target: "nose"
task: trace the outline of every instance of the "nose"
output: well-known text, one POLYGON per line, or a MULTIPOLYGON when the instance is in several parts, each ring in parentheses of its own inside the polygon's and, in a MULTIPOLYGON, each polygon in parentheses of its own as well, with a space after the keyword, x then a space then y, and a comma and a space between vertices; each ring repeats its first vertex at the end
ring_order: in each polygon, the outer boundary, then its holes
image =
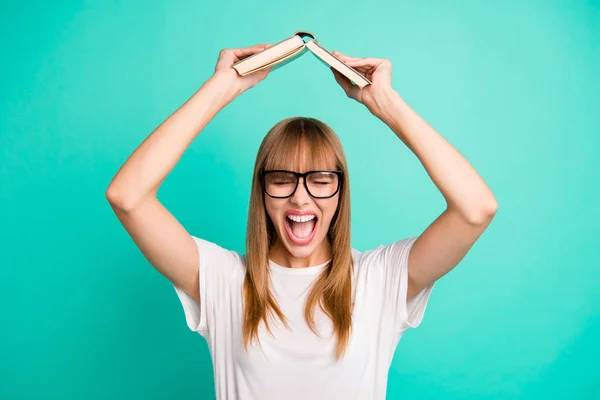
POLYGON ((308 203, 310 196, 306 189, 304 182, 305 177, 299 177, 298 185, 297 186, 296 190, 292 196, 290 198, 291 202, 295 204, 300 205, 308 203))

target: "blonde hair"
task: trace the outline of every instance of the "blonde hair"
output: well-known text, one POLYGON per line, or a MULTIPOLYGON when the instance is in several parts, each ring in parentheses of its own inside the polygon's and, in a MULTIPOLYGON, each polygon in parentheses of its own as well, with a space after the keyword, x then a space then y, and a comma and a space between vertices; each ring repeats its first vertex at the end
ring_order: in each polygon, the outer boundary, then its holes
POLYGON ((254 339, 258 340, 258 326, 263 320, 267 329, 272 334, 267 317, 275 315, 289 328, 287 321, 271 292, 268 264, 269 250, 277 235, 273 224, 266 211, 263 192, 259 173, 260 169, 287 169, 294 168, 297 172, 303 164, 308 170, 321 169, 338 169, 343 171, 337 210, 332 218, 327 237, 330 241, 332 251, 331 260, 316 279, 307 296, 305 308, 305 319, 310 329, 317 335, 313 314, 316 305, 332 320, 334 335, 338 336, 335 354, 337 360, 344 354, 352 330, 352 272, 354 267, 351 253, 349 180, 346 160, 341 142, 335 133, 328 125, 314 118, 293 117, 282 120, 272 127, 263 140, 258 151, 253 174, 247 227, 246 248, 246 274, 243 287, 244 309, 243 334, 244 347, 247 351, 248 343, 254 339))

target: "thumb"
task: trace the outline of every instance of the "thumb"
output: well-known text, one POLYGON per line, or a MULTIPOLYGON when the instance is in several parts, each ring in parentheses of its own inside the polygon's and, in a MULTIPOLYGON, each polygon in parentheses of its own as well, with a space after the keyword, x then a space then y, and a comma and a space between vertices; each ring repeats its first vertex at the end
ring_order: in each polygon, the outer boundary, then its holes
POLYGON ((336 70, 334 68, 330 67, 331 70, 334 75, 335 79, 345 92, 347 96, 351 98, 356 99, 356 89, 349 79, 340 73, 336 70))

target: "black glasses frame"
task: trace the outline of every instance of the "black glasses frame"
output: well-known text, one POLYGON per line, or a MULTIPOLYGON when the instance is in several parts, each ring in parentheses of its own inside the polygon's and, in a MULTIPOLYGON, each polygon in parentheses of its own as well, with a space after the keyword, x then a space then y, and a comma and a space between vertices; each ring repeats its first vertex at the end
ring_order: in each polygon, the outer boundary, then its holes
POLYGON ((304 178, 303 180, 304 186, 307 192, 311 197, 319 199, 323 199, 330 198, 334 196, 338 193, 340 189, 343 176, 343 171, 339 170, 316 170, 308 171, 304 173, 300 173, 292 171, 286 170, 262 170, 262 168, 259 172, 262 186, 264 192, 269 196, 273 198, 288 198, 294 195, 295 191, 297 190, 300 179, 300 177, 304 178), (336 189, 334 193, 330 196, 322 197, 314 196, 310 191, 307 184, 306 180, 306 176, 312 173, 316 173, 317 172, 322 172, 335 173, 338 177, 338 184, 336 189), (265 176, 269 173, 273 172, 281 172, 290 173, 296 176, 296 185, 292 193, 288 196, 273 196, 267 192, 266 187, 265 180, 265 176))

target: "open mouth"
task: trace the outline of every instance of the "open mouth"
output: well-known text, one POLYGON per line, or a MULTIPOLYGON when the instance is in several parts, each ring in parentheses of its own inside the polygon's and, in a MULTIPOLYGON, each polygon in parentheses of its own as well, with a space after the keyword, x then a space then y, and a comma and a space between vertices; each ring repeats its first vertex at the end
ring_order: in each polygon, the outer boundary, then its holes
POLYGON ((303 245, 310 243, 316 233, 318 221, 316 215, 299 216, 291 215, 287 215, 284 219, 285 228, 289 238, 294 244, 303 245))

